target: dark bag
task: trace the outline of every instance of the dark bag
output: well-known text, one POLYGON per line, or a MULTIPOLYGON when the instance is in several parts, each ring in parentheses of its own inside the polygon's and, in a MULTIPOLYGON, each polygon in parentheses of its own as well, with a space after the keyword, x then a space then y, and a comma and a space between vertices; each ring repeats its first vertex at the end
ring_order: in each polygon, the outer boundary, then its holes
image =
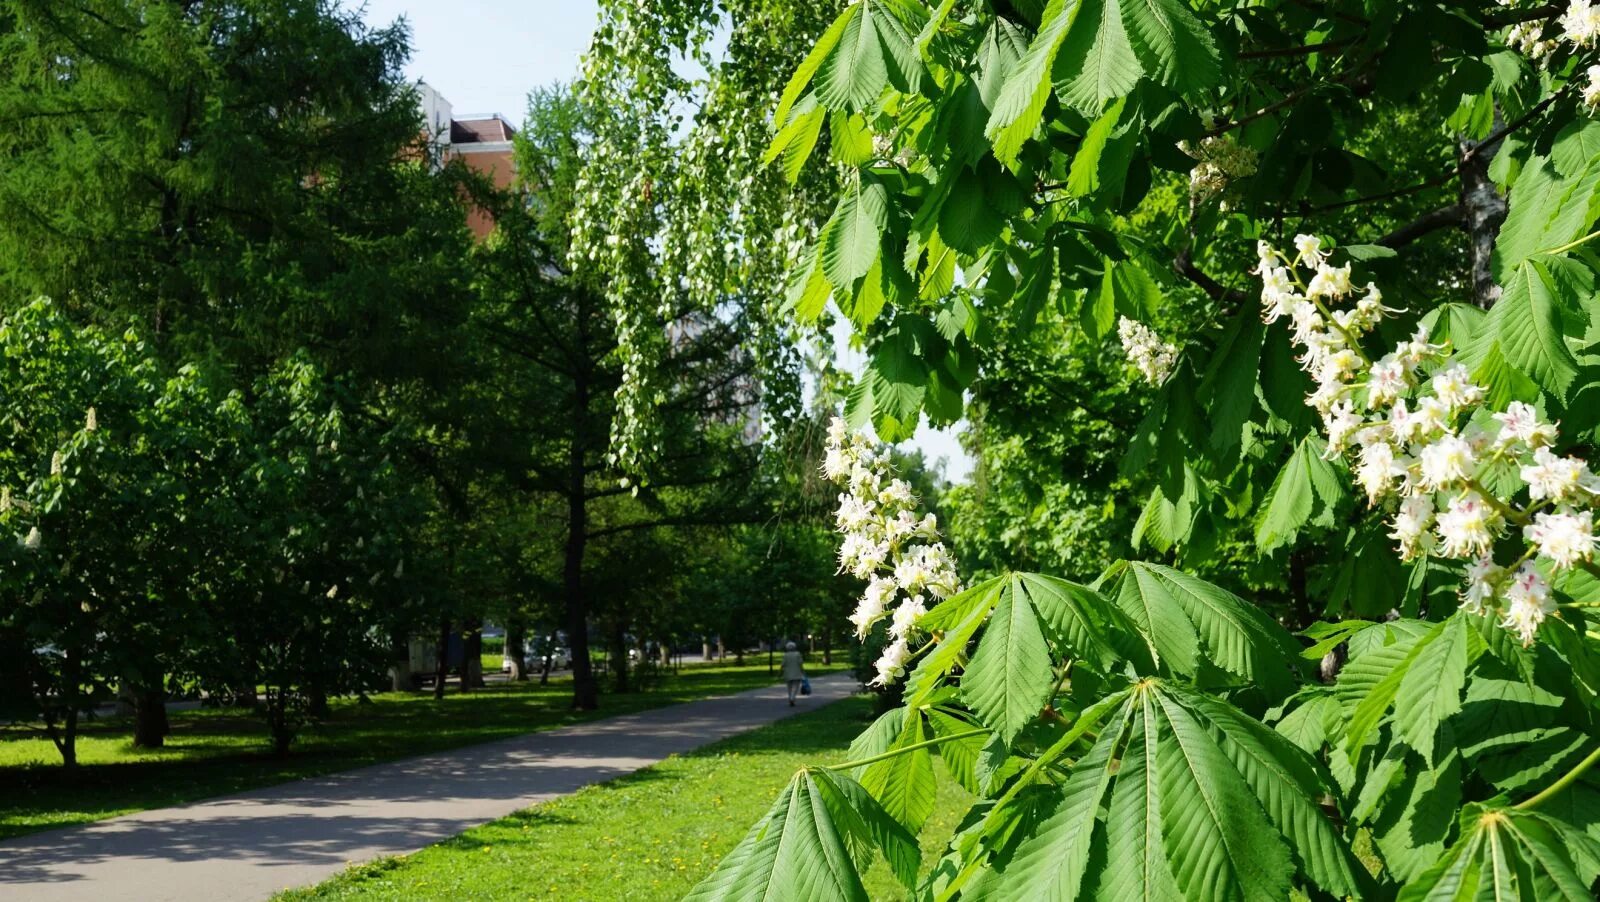
POLYGON ((808 678, 802 678, 800 690, 800 695, 807 696, 812 694, 812 688, 808 678))

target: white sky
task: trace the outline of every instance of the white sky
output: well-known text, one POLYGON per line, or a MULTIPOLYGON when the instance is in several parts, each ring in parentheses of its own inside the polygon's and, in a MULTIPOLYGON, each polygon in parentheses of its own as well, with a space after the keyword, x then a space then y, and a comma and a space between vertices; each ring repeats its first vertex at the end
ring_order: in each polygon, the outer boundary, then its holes
MULTIPOLYGON (((365 20, 373 26, 386 25, 404 16, 411 28, 412 57, 406 68, 409 78, 425 80, 449 100, 457 113, 500 113, 514 123, 521 124, 529 91, 535 87, 574 79, 597 22, 597 0, 368 0, 364 3, 346 0, 346 6, 365 8, 365 20)), ((973 464, 958 445, 955 429, 933 430, 924 425, 912 441, 930 460, 945 458, 947 478, 965 480, 973 464)), ((856 369, 860 365, 845 354, 845 363, 856 369)))

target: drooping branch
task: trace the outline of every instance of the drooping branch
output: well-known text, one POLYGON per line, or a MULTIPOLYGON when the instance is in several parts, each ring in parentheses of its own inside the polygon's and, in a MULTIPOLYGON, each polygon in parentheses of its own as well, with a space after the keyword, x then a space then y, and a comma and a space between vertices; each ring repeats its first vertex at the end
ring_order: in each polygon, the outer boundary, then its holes
POLYGON ((1373 243, 1392 248, 1400 248, 1440 229, 1454 226, 1459 227, 1464 223, 1464 209, 1461 204, 1457 203, 1435 209, 1396 229, 1373 243))

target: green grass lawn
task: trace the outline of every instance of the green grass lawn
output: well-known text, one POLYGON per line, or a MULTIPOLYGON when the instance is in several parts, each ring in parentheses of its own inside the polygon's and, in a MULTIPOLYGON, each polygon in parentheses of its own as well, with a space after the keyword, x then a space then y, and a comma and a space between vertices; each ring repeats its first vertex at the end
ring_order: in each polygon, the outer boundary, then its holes
MULTIPOLYGON (((280 895, 277 902, 326 902, 330 900, 501 899, 636 900, 677 899, 709 872, 761 816, 796 769, 802 764, 840 762, 850 741, 870 722, 869 701, 856 697, 677 757, 629 776, 583 789, 568 797, 530 808, 407 856, 360 865, 321 885, 280 895)), ((971 798, 941 771, 936 813, 922 833, 925 869, 932 866, 971 798)), ((874 899, 898 899, 906 895, 880 860, 869 873, 868 890, 874 899)))
MULTIPOLYGON (((60 766, 58 753, 36 723, 0 726, 0 838, 197 800, 296 779, 704 697, 748 690, 773 683, 765 661, 752 658, 747 665, 686 665, 678 675, 668 674, 651 691, 603 695, 601 711, 580 713, 569 710, 571 682, 496 684, 464 695, 452 690, 439 702, 429 692, 378 694, 368 704, 349 699, 335 700, 331 717, 304 730, 288 759, 272 758, 263 721, 239 710, 175 711, 165 749, 133 750, 129 723, 121 718, 87 723, 78 741, 80 773, 69 776, 60 766)), ((819 664, 809 665, 814 674, 827 671, 819 664)))

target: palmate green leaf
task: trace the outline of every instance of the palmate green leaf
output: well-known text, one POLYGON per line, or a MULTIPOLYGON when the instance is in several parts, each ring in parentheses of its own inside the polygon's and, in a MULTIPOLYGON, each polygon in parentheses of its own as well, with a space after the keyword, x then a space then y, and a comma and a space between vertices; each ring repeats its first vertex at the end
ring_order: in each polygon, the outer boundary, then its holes
POLYGON ((774 122, 780 128, 787 124, 791 108, 799 99, 824 61, 828 59, 838 45, 847 27, 857 19, 860 11, 857 4, 849 4, 821 36, 816 44, 792 75, 783 92, 774 116, 774 122))
POLYGON ((1210 33, 1181 0, 1117 0, 1127 36, 1144 69, 1158 83, 1183 95, 1192 95, 1215 85, 1220 79, 1221 71, 1219 54, 1210 33))
POLYGON ((1037 613, 1020 586, 1020 579, 1013 577, 1007 591, 1002 591, 970 663, 961 680, 962 699, 984 722, 1008 744, 1021 729, 1036 718, 1049 697, 1054 675, 1049 651, 1037 613))
POLYGON ((1041 16, 1039 29, 1019 62, 1013 66, 992 106, 985 133, 992 143, 996 158, 1007 165, 1015 165, 1021 149, 1038 129, 1050 92, 1052 67, 1063 41, 1079 13, 1079 0, 1051 0, 1041 16))
POLYGON ((1004 221, 986 200, 983 176, 969 169, 962 169, 939 208, 938 235, 948 246, 969 255, 977 255, 1000 235, 1004 221))
POLYGON ((1220 732, 1219 745, 1248 784, 1279 831, 1289 840, 1289 848, 1300 863, 1301 869, 1319 886, 1335 896, 1360 895, 1364 874, 1360 863, 1316 802, 1326 781, 1320 777, 1298 747, 1257 720, 1212 696, 1176 687, 1167 688, 1172 697, 1220 732))
POLYGON ((983 759, 992 734, 970 736, 960 739, 946 738, 969 732, 976 728, 975 724, 938 708, 929 708, 926 713, 928 722, 936 737, 947 740, 936 746, 950 773, 962 787, 977 796, 983 795, 987 788, 988 766, 980 763, 983 759))
POLYGON ((1146 680, 1105 700, 1111 705, 1084 712, 1100 730, 1093 747, 1074 763, 1048 816, 1019 833, 1013 847, 1002 837, 992 839, 996 857, 962 897, 984 899, 1246 900, 1284 898, 1297 871, 1335 895, 1364 893, 1362 870, 1318 804, 1325 788, 1311 757, 1224 700, 1158 680, 1146 680))
POLYGON ((1457 613, 1445 622, 1437 639, 1426 643, 1401 677, 1394 709, 1397 739, 1414 748, 1431 767, 1435 762, 1435 738, 1441 724, 1460 710, 1467 669, 1475 655, 1472 640, 1476 636, 1469 630, 1464 613, 1457 613))
POLYGON ((1025 591, 1034 608, 1048 627, 1052 637, 1074 657, 1102 669, 1108 669, 1118 661, 1131 660, 1137 667, 1148 668, 1150 664, 1147 651, 1132 621, 1117 607, 1095 590, 1060 578, 1031 573, 1018 573, 1012 587, 1025 591))
POLYGON ((1062 788, 1062 797, 1050 813, 1019 845, 1005 866, 988 872, 962 895, 967 900, 1007 900, 1027 898, 1041 902, 1064 902, 1077 898, 1088 865, 1101 803, 1113 779, 1112 754, 1128 726, 1130 710, 1127 705, 1110 717, 1092 748, 1077 761, 1062 788))
POLYGON ((826 800, 809 771, 801 771, 790 782, 766 816, 722 862, 717 869, 684 898, 698 902, 742 902, 749 899, 799 900, 820 899, 864 900, 868 899, 846 839, 830 814, 826 800))
MULTIPOLYGON (((938 787, 930 749, 923 747, 867 765, 858 778, 861 784, 882 806, 888 815, 914 833, 918 832, 932 812, 938 787)), ((905 715, 902 727, 888 751, 914 746, 930 738, 928 727, 919 712, 911 711, 905 715)))
POLYGON ((816 70, 816 90, 819 98, 826 107, 860 112, 870 109, 888 84, 888 66, 873 18, 876 11, 870 0, 850 4, 841 18, 844 23, 834 46, 816 70))
POLYGON ((1315 520, 1326 520, 1330 511, 1344 495, 1343 481, 1338 466, 1322 457, 1324 443, 1318 436, 1307 436, 1299 443, 1286 466, 1280 469, 1264 500, 1256 519, 1255 540, 1261 551, 1269 552, 1293 541, 1300 531, 1315 520))
POLYGON ((1109 802, 1105 828, 1107 852, 1104 865, 1097 876, 1094 898, 1156 902, 1181 902, 1183 896, 1167 863, 1168 857, 1161 829, 1156 753, 1160 743, 1157 717, 1150 693, 1143 693, 1136 703, 1116 782, 1109 802))
POLYGON ((1474 899, 1581 902, 1592 902, 1593 898, 1575 863, 1571 848, 1583 845, 1585 854, 1591 854, 1593 840, 1581 832, 1535 812, 1473 805, 1467 809, 1461 838, 1432 869, 1402 888, 1398 897, 1401 902, 1474 899))
POLYGON ((1000 595, 1009 585, 1009 577, 1002 575, 982 582, 935 606, 921 621, 920 627, 930 632, 940 633, 937 646, 923 658, 907 679, 905 694, 908 706, 915 708, 923 704, 945 676, 964 659, 967 643, 988 618, 989 613, 1000 600, 1000 595))
POLYGON ((1397 636, 1393 644, 1383 645, 1363 654, 1353 651, 1350 660, 1340 674, 1336 688, 1350 712, 1344 746, 1353 757, 1377 729, 1393 703, 1407 672, 1422 650, 1444 633, 1446 623, 1428 625, 1425 632, 1397 636))
POLYGON ((1190 712, 1165 695, 1157 693, 1156 700, 1172 738, 1161 743, 1157 752, 1157 783, 1164 803, 1161 807, 1163 833, 1172 872, 1185 897, 1248 900, 1285 898, 1289 888, 1291 867, 1288 850, 1281 836, 1270 826, 1259 804, 1251 797, 1246 783, 1211 737, 1190 712))
POLYGON ((882 184, 864 175, 842 193, 836 211, 824 226, 820 236, 821 259, 824 273, 837 291, 849 294, 856 280, 865 276, 879 256, 882 234, 888 223, 888 194, 882 184))
POLYGON ((1116 597, 1118 605, 1143 632, 1157 661, 1179 675, 1196 676, 1213 667, 1256 685, 1273 698, 1282 698, 1292 691, 1292 668, 1298 667, 1297 646, 1291 634, 1257 607, 1214 585, 1172 568, 1143 562, 1128 563, 1116 597))
POLYGON ((1128 94, 1144 72, 1125 29, 1119 0, 1078 0, 1077 9, 1069 30, 1055 58, 1052 74, 1056 92, 1068 105, 1090 114, 1098 114, 1107 102, 1128 94))
POLYGON ((1127 100, 1123 98, 1114 103, 1097 119, 1090 126, 1072 159, 1065 187, 1069 194, 1076 197, 1087 196, 1099 188, 1100 162, 1108 140, 1122 114, 1127 100))
POLYGON ((892 818, 862 786, 850 777, 830 770, 820 769, 808 772, 813 784, 818 789, 829 814, 847 840, 858 872, 866 873, 877 853, 881 852, 895 877, 910 890, 915 888, 921 857, 921 851, 916 839, 906 828, 892 818))
POLYGON ((1399 782, 1387 790, 1381 807, 1372 823, 1373 836, 1389 872, 1402 882, 1414 879, 1432 867, 1444 853, 1462 805, 1462 757, 1453 750, 1444 756, 1436 768, 1428 769, 1414 755, 1408 756, 1409 764, 1399 782))
POLYGON ((788 289, 784 305, 785 311, 802 324, 814 323, 824 310, 831 295, 831 289, 822 271, 818 249, 814 247, 803 259, 803 265, 797 269, 788 289))
POLYGON ((1593 278, 1586 266, 1564 258, 1537 256, 1518 261, 1505 282, 1502 296, 1491 310, 1472 345, 1462 354, 1493 394, 1508 377, 1495 371, 1492 352, 1497 349, 1506 364, 1558 398, 1564 398, 1578 371, 1578 363, 1565 337, 1565 324, 1580 316, 1581 298, 1593 292, 1593 278))
POLYGON ((1496 240, 1491 263, 1497 279, 1504 283, 1509 282, 1516 267, 1526 259, 1574 240, 1593 222, 1592 206, 1596 190, 1600 185, 1600 160, 1591 159, 1585 167, 1568 177, 1559 176, 1545 158, 1535 158, 1526 163, 1511 190, 1508 214, 1496 240))
POLYGON ((888 343, 873 354, 863 378, 870 384, 872 423, 881 440, 892 443, 908 440, 914 435, 927 391, 927 371, 918 358, 895 343, 888 343))

